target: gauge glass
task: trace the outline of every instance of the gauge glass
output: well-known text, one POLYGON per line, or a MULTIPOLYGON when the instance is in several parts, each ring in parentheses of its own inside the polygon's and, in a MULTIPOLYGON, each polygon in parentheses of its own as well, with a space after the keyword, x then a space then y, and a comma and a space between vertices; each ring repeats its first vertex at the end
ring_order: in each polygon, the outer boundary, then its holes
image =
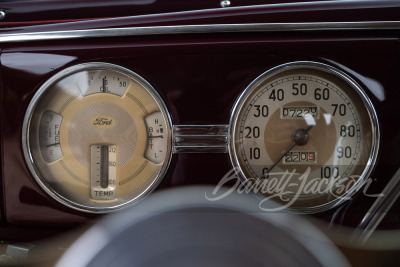
POLYGON ((379 131, 376 113, 370 101, 359 85, 344 73, 324 64, 309 62, 296 62, 283 65, 266 72, 252 82, 238 100, 235 106, 231 120, 230 139, 230 154, 233 165, 237 168, 240 178, 246 183, 250 182, 253 190, 260 196, 280 202, 286 207, 302 212, 315 212, 330 208, 347 199, 358 190, 370 173, 376 158, 379 140, 379 131))
POLYGON ((25 118, 23 138, 25 156, 31 171, 36 180, 50 195, 63 204, 82 211, 103 213, 122 207, 134 202, 153 190, 163 177, 169 164, 171 153, 171 120, 163 102, 151 85, 138 75, 120 66, 104 63, 88 63, 71 67, 55 75, 40 88, 29 105, 25 118))

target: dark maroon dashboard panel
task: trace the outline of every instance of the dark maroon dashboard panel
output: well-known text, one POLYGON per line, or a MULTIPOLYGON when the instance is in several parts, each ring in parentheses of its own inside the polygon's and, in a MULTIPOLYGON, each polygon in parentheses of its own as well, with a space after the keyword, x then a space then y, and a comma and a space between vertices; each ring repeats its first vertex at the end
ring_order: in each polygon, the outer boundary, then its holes
MULTIPOLYGON (((196 34, 72 40, 24 43, 6 43, 1 45, 2 111, 1 145, 2 151, 3 209, 4 223, 10 226, 61 229, 96 219, 98 216, 85 214, 65 207, 47 195, 34 180, 25 162, 22 149, 22 130, 25 113, 32 98, 40 86, 53 75, 67 67, 86 62, 103 62, 116 64, 131 70, 143 77, 156 89, 166 104, 175 125, 197 125, 228 124, 234 103, 246 87, 260 74, 280 64, 297 61, 313 61, 328 64, 344 72, 361 84, 375 107, 379 118, 382 134, 379 160, 372 175, 374 182, 369 188, 370 193, 379 193, 400 165, 398 150, 400 146, 400 133, 398 103, 400 96, 397 79, 400 59, 400 45, 398 31, 391 30, 359 31, 329 32, 245 33, 196 34)), ((176 186, 207 184, 215 185, 232 167, 228 154, 181 154, 174 154, 166 176, 158 189, 176 186)), ((342 214, 343 218, 337 219, 335 209, 316 216, 350 225, 357 224, 374 199, 360 193, 346 209, 351 218, 342 214)))
MULTIPOLYGON (((378 1, 370 1, 365 1, 285 1, 285 3, 268 5, 260 3, 252 5, 246 1, 249 6, 225 8, 217 8, 213 6, 206 9, 195 10, 187 7, 187 11, 166 13, 156 11, 150 15, 137 15, 133 13, 120 17, 116 15, 110 17, 94 19, 81 17, 76 18, 73 12, 67 9, 57 11, 58 18, 42 16, 40 21, 27 17, 25 22, 8 20, 6 16, 1 24, 1 33, 20 33, 39 32, 109 28, 130 27, 196 25, 215 24, 237 24, 244 23, 248 24, 259 23, 314 23, 318 24, 322 22, 358 22, 381 21, 398 21, 398 11, 400 3, 392 0, 378 1)), ((51 8, 52 2, 47 5, 40 10, 51 8)))

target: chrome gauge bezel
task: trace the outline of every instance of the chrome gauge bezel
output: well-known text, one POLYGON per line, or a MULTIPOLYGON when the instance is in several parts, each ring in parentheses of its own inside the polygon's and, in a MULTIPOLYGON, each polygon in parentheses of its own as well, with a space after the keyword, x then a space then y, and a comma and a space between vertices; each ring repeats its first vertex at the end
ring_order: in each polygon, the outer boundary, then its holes
MULTIPOLYGON (((360 85, 346 73, 332 66, 322 63, 310 61, 297 61, 287 63, 271 68, 260 75, 249 84, 237 99, 233 107, 230 119, 228 134, 228 151, 231 162, 239 179, 243 182, 249 182, 240 164, 238 156, 238 152, 235 145, 235 140, 239 138, 235 136, 236 131, 239 126, 239 117, 246 103, 253 94, 255 90, 260 90, 259 85, 264 81, 276 75, 289 70, 302 69, 308 69, 320 71, 334 76, 349 86, 360 98, 368 113, 372 129, 371 128, 372 135, 371 152, 369 156, 368 161, 359 179, 344 195, 329 202, 317 206, 301 207, 290 207, 287 209, 293 212, 306 214, 322 212, 340 205, 355 194, 364 180, 369 177, 375 165, 379 149, 380 137, 380 132, 377 113, 370 99, 360 85)), ((266 198, 260 194, 255 195, 260 198, 266 198)))
POLYGON ((138 74, 124 67, 115 64, 103 62, 91 62, 89 63, 84 63, 72 66, 58 72, 41 85, 31 100, 24 117, 22 131, 22 147, 25 160, 31 174, 35 180, 47 194, 60 203, 72 209, 87 213, 101 214, 110 212, 121 209, 134 203, 141 199, 153 191, 157 187, 164 177, 170 164, 172 156, 173 138, 172 129, 173 129, 171 116, 164 102, 161 97, 151 84, 138 74), (117 72, 126 76, 138 83, 150 94, 158 106, 166 122, 166 129, 168 137, 166 157, 158 175, 152 181, 150 185, 146 186, 138 196, 123 203, 106 207, 99 207, 83 205, 70 200, 61 195, 57 192, 48 184, 36 165, 30 149, 30 130, 32 116, 39 101, 46 91, 63 79, 73 74, 83 71, 88 71, 90 70, 108 70, 117 72))

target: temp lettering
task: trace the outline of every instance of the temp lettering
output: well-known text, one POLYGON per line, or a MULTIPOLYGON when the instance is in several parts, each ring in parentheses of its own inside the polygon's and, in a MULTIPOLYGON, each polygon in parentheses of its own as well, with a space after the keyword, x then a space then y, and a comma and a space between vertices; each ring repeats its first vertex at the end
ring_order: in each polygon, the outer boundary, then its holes
POLYGON ((96 196, 99 197, 110 197, 115 193, 112 191, 95 191, 97 190, 94 191, 96 196))

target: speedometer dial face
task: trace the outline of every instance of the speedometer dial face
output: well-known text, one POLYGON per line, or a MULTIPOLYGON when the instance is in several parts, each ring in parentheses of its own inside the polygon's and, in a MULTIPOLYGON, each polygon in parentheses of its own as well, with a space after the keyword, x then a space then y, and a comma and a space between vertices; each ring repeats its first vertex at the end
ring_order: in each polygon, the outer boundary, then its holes
POLYGON ((88 63, 71 67, 55 75, 40 88, 32 100, 25 117, 23 137, 24 152, 29 167, 36 180, 50 195, 63 204, 82 211, 101 213, 120 208, 134 202, 150 192, 164 176, 170 160, 171 152, 171 119, 161 99, 151 85, 138 75, 124 68, 112 64, 102 63, 88 63))
POLYGON ((263 74, 253 81, 237 101, 231 120, 230 156, 234 166, 238 169, 239 177, 251 186, 252 190, 261 196, 280 202, 286 207, 302 212, 316 212, 332 207, 347 199, 361 187, 370 173, 376 158, 379 138, 379 131, 376 114, 370 101, 359 85, 342 72, 324 64, 309 62, 294 62, 277 67, 263 74))

